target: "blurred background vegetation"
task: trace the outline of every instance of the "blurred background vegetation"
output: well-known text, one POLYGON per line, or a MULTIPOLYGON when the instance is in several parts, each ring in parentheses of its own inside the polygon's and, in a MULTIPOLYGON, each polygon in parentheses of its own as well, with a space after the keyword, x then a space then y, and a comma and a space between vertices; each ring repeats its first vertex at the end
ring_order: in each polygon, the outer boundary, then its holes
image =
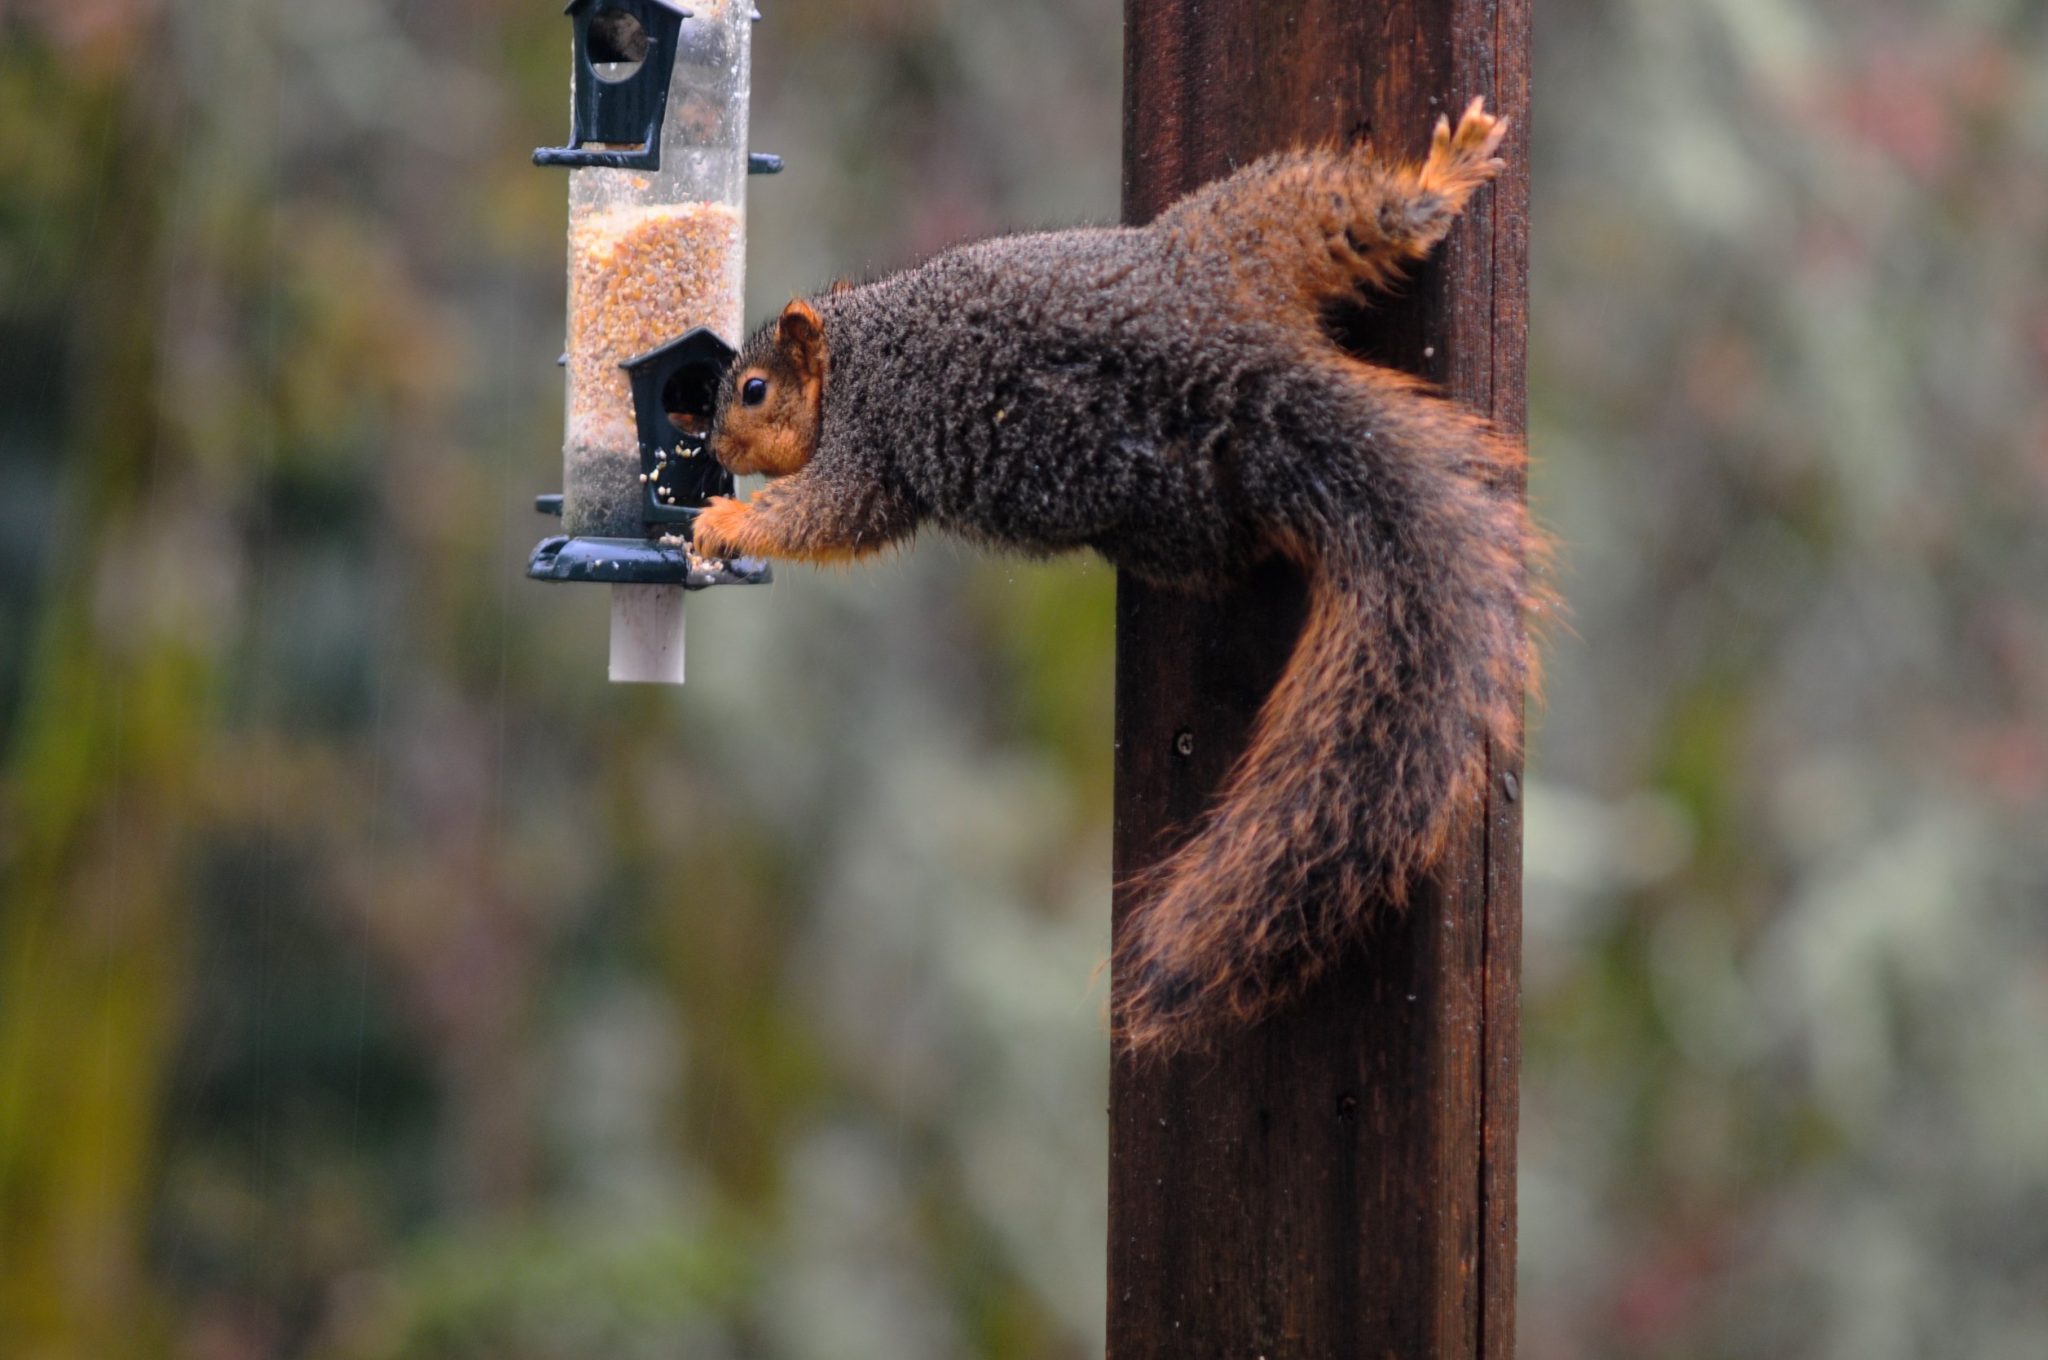
MULTIPOLYGON (((602 596, 524 582, 533 493, 558 486, 564 184, 526 161, 566 123, 559 5, 442 0, 10 0, 0 17, 0 1354, 25 1360, 1081 1356, 1101 1353, 1105 1071, 1093 967, 1106 951, 1112 574, 1096 564, 1019 565, 928 542, 887 565, 694 602, 691 685, 676 693, 606 687, 602 596)), ((2048 1353, 2048 17, 2032 0, 1710 0, 1686 7, 1561 0, 1540 6, 1536 68, 1533 451, 1572 609, 1534 735, 1529 830, 1522 1330, 1525 1356, 2037 1357, 2048 1353)), ((1116 216, 1120 32, 1114 1, 778 0, 757 33, 756 142, 793 168, 753 187, 750 310, 987 231, 1116 216)))

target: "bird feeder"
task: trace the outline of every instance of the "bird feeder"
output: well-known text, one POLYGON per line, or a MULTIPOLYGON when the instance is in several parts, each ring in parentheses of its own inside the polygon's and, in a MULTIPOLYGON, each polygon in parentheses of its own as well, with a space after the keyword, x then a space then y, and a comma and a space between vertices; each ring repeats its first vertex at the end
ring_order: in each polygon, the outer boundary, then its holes
POLYGON ((535 151, 536 164, 569 167, 568 327, 563 492, 537 505, 561 516, 563 533, 538 545, 527 573, 538 580, 607 583, 612 588, 611 677, 614 681, 682 682, 685 591, 767 581, 769 570, 761 561, 702 558, 690 545, 692 520, 712 496, 732 494, 732 478, 704 449, 716 392, 742 332, 746 176, 780 169, 775 157, 749 156, 747 144, 751 22, 759 16, 744 0, 578 0, 566 10, 574 28, 571 144, 535 151))

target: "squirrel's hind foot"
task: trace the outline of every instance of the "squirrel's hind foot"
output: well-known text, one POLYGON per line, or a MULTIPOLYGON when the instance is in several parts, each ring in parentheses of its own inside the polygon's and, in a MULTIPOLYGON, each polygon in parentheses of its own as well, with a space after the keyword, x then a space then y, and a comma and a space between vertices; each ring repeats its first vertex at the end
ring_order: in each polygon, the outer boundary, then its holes
POLYGON ((1407 265, 1424 257, 1445 237, 1475 191, 1498 176, 1506 164, 1497 154, 1510 126, 1508 120, 1486 112, 1483 98, 1472 99, 1454 128, 1448 118, 1438 118, 1429 151, 1422 163, 1389 164, 1376 161, 1368 149, 1354 149, 1349 173, 1356 177, 1348 184, 1325 236, 1326 249, 1341 278, 1353 288, 1375 289, 1387 286, 1407 265))
POLYGON ((1447 116, 1439 118, 1434 130, 1430 152, 1419 173, 1420 188, 1448 200, 1453 215, 1476 188, 1496 177, 1506 166, 1496 154, 1510 127, 1509 120, 1486 112, 1483 97, 1475 97, 1466 108, 1454 130, 1447 116))

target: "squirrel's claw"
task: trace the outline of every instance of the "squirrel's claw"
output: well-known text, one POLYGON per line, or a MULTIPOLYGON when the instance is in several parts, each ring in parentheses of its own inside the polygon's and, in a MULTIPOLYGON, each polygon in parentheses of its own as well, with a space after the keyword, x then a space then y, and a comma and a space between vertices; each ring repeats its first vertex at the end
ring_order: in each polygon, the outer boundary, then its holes
POLYGON ((729 497, 718 496, 712 498, 693 522, 691 536, 693 548, 702 556, 728 559, 750 555, 747 544, 749 505, 729 497))

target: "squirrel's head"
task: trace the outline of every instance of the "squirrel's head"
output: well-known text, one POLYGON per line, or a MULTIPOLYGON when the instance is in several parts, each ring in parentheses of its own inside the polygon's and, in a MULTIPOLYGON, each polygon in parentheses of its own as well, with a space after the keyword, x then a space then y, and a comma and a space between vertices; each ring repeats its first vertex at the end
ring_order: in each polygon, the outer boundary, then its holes
POLYGON ((735 474, 761 473, 773 478, 795 473, 808 464, 818 446, 828 357, 822 322, 815 308, 800 298, 790 303, 778 318, 749 339, 722 387, 710 449, 719 462, 735 474))

